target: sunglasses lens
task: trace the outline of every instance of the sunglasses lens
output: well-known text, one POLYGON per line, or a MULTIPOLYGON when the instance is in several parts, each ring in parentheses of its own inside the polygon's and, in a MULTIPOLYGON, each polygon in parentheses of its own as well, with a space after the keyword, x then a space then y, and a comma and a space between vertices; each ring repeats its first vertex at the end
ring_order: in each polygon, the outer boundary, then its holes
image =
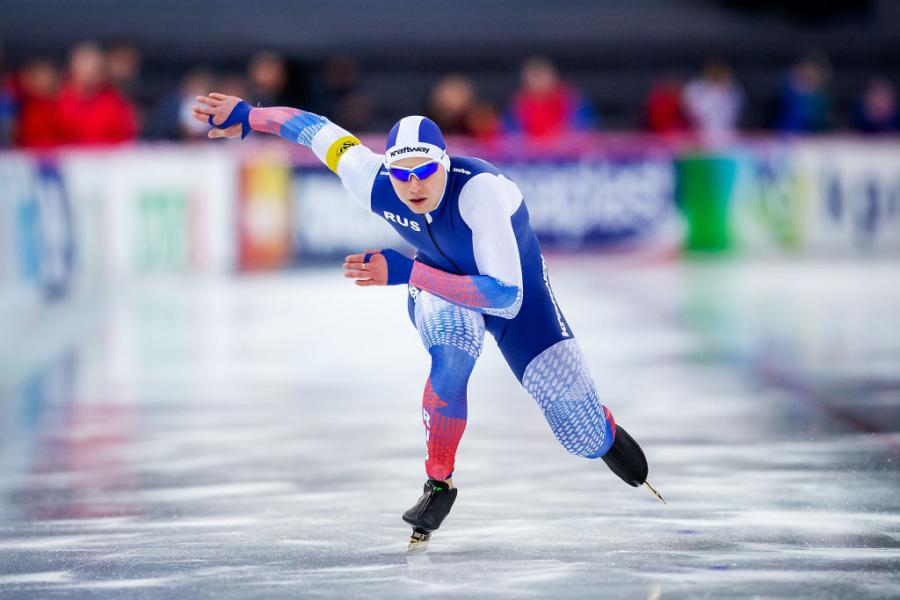
POLYGON ((398 167, 389 167, 389 174, 395 179, 404 182, 409 181, 414 174, 418 180, 422 180, 427 178, 434 174, 438 169, 439 163, 432 161, 418 166, 411 169, 407 169, 398 167))
POLYGON ((438 167, 438 162, 430 162, 419 166, 414 169, 413 168, 413 172, 420 181, 432 175, 437 171, 438 167))
POLYGON ((391 167, 389 169, 390 176, 397 180, 404 182, 409 181, 412 174, 412 171, 406 169, 391 167))

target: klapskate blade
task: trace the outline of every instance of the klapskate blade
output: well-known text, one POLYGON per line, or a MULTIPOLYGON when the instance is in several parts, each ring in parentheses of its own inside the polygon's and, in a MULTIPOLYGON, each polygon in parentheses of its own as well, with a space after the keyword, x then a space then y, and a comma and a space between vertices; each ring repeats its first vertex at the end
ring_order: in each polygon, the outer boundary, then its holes
POLYGON ((408 544, 407 553, 410 554, 424 552, 427 548, 430 538, 430 534, 422 534, 414 531, 411 536, 408 544))
POLYGON ((646 480, 643 485, 647 487, 650 492, 660 501, 664 504, 666 504, 665 500, 657 490, 646 480))

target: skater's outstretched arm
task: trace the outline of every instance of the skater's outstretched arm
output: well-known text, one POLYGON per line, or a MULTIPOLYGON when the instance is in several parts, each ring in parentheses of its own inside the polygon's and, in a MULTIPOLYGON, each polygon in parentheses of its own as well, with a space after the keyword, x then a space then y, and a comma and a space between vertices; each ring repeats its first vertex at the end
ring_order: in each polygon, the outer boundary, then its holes
POLYGON ((285 139, 311 148, 317 157, 330 169, 339 175, 345 188, 359 201, 368 208, 371 185, 383 162, 382 156, 371 151, 349 132, 322 116, 295 108, 279 107, 253 108, 239 98, 211 92, 208 96, 197 96, 198 104, 193 107, 193 117, 213 126, 208 135, 212 138, 228 138, 245 137, 252 131, 277 135, 285 139))

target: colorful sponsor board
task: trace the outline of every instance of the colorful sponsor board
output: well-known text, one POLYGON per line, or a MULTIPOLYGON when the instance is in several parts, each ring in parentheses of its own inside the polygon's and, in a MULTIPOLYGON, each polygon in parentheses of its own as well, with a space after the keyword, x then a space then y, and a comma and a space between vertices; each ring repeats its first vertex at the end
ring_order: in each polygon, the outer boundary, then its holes
POLYGON ((793 143, 759 145, 734 155, 739 174, 732 199, 732 223, 736 229, 740 245, 747 250, 776 249, 794 251, 853 254, 873 252, 895 253, 900 250, 900 145, 893 142, 824 139, 799 141, 793 143))
MULTIPOLYGON (((519 162, 499 165, 506 175, 519 185, 529 210, 531 222, 546 248, 576 249, 590 247, 608 247, 626 244, 660 243, 663 239, 672 245, 677 244, 681 222, 674 208, 674 172, 671 160, 633 158, 602 161, 519 162)), ((385 222, 362 209, 343 188, 339 179, 323 168, 305 167, 295 169, 293 182, 294 240, 298 260, 333 256, 367 247, 404 247, 405 243, 385 222)))
MULTIPOLYGON (((291 166, 296 148, 287 146, 291 160, 263 145, 246 147, 164 145, 93 151, 66 151, 54 155, 0 154, 0 289, 28 288, 50 298, 63 296, 80 285, 95 286, 107 279, 158 271, 226 271, 234 268, 269 269, 372 247, 404 247, 398 235, 381 219, 360 208, 325 165, 311 165, 305 148, 303 166, 291 166)), ((692 154, 643 137, 616 150, 588 141, 566 154, 514 154, 485 149, 485 156, 497 164, 522 189, 534 227, 546 248, 573 249, 676 244, 682 241, 708 249, 737 247, 749 252, 770 251, 853 253, 900 251, 900 142, 825 138, 814 140, 759 140, 706 157, 724 169, 703 168, 704 155, 692 154), (682 168, 693 159, 702 169, 682 168), (694 196, 689 207, 684 201, 687 192, 694 196)))
POLYGON ((625 244, 670 242, 677 243, 680 220, 674 208, 675 175, 671 157, 633 157, 586 161, 509 163, 500 165, 505 174, 518 184, 528 207, 531 222, 543 245, 548 248, 610 247, 625 244))
POLYGON ((291 171, 289 164, 278 156, 270 155, 248 159, 241 167, 240 188, 237 212, 238 236, 238 268, 242 270, 256 270, 275 269, 289 265, 292 259, 291 246, 291 207, 290 203, 291 171))

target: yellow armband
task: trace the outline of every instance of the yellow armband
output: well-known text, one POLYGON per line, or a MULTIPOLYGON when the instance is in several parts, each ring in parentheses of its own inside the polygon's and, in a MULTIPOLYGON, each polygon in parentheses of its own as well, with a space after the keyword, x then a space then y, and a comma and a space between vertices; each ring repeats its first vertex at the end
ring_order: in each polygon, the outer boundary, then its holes
POLYGON ((337 170, 338 164, 343 155, 352 147, 360 145, 360 140, 353 136, 344 136, 333 142, 328 149, 326 156, 326 164, 328 168, 337 174, 337 170))

